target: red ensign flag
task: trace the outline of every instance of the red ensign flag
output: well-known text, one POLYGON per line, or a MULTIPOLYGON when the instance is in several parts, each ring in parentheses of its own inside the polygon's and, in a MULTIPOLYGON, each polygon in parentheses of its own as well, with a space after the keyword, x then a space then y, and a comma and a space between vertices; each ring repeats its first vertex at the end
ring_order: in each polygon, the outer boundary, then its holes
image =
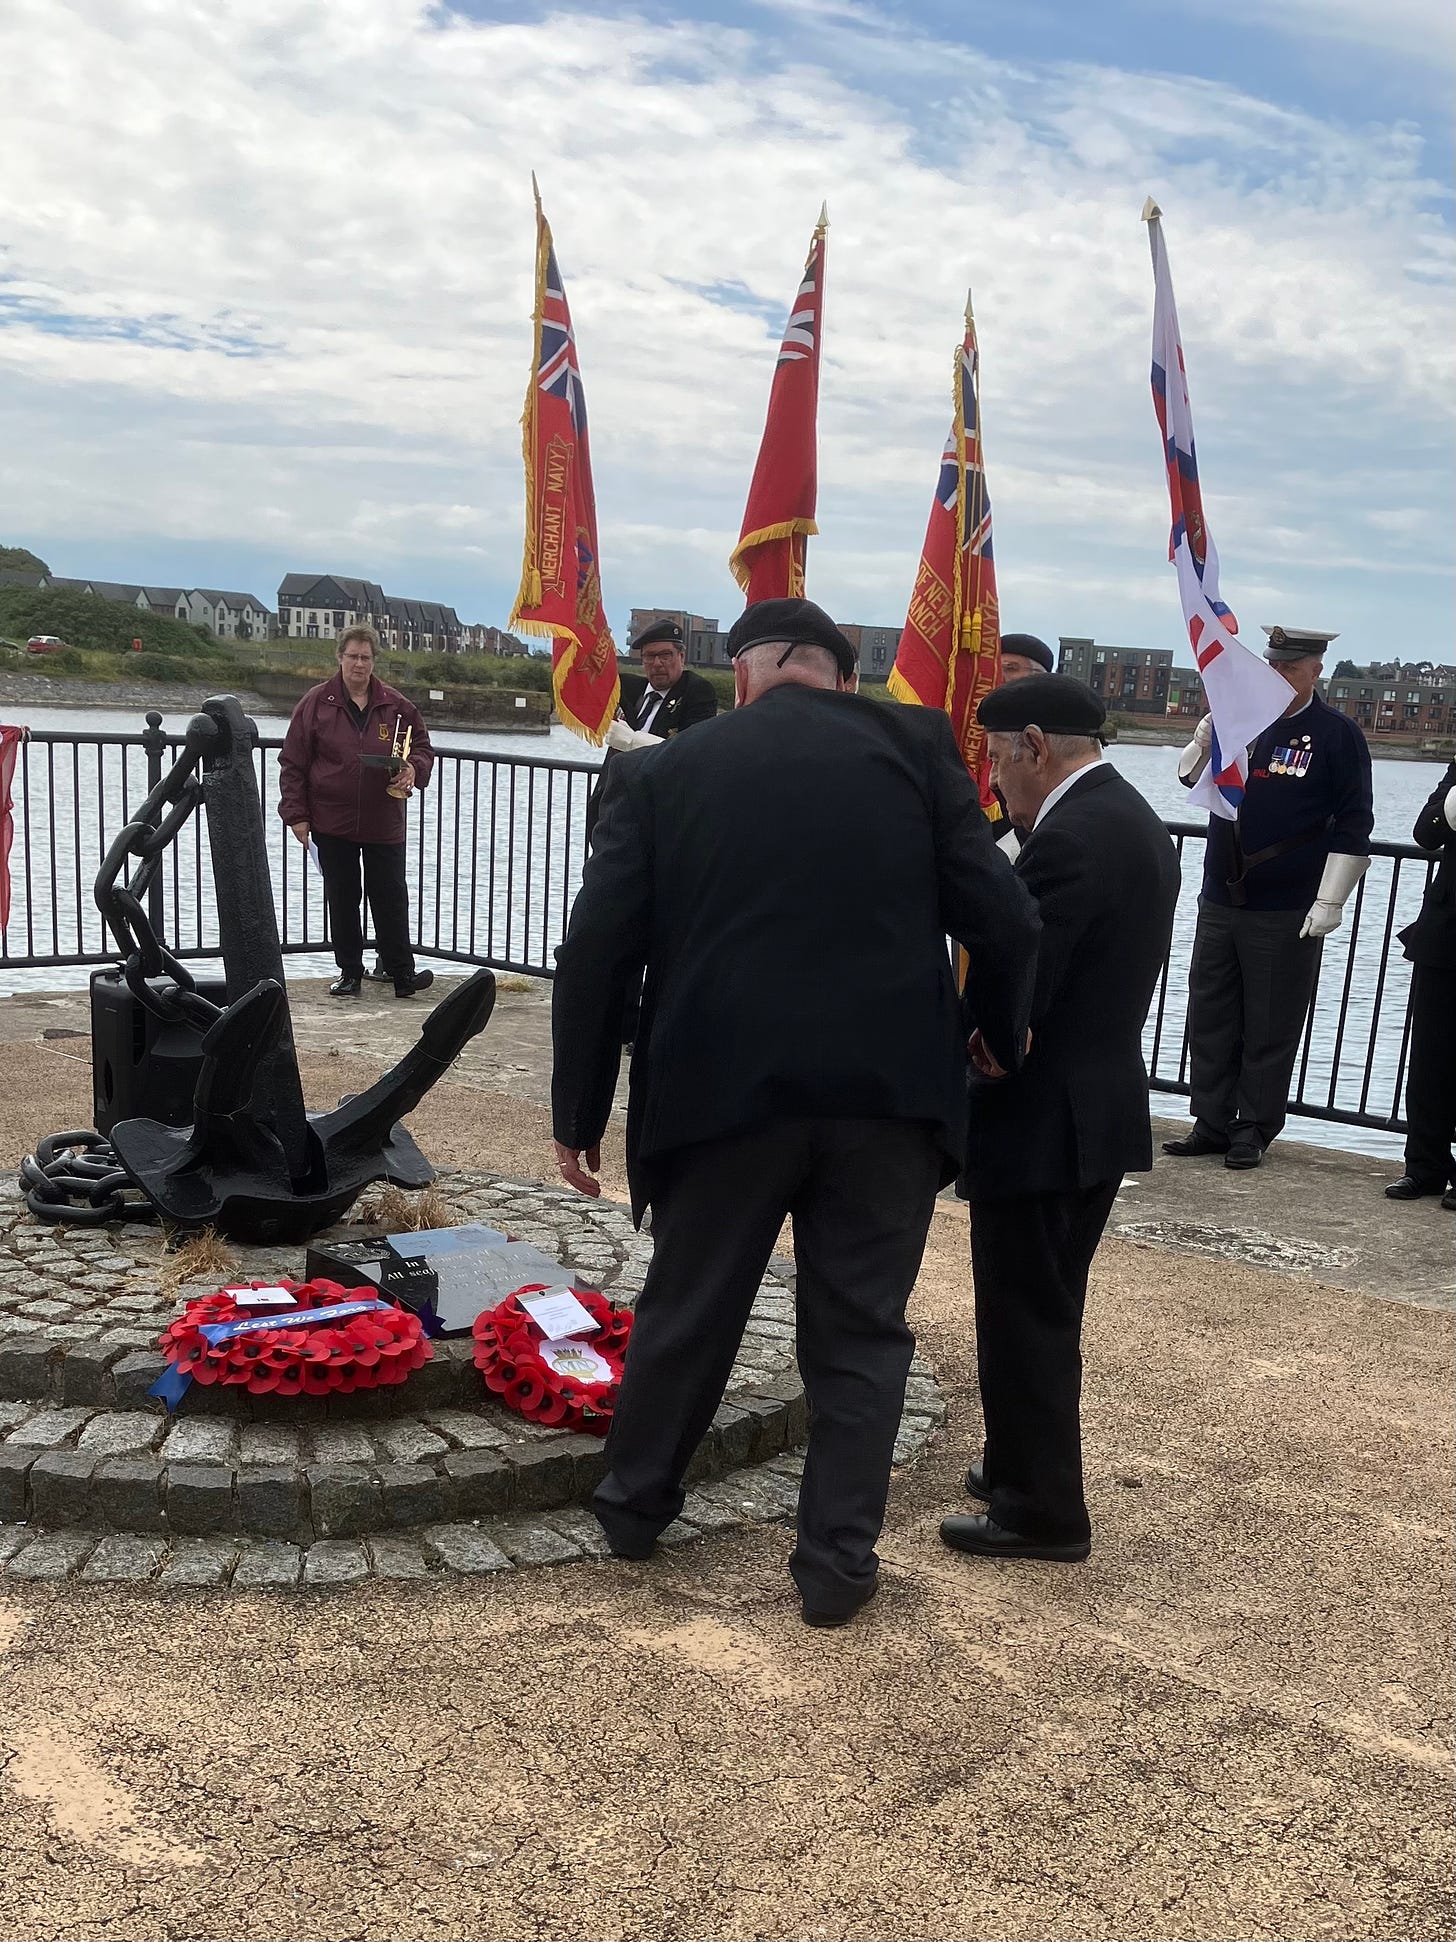
POLYGON ((11 884, 8 861, 13 837, 12 784, 19 748, 25 732, 19 727, 0 725, 0 932, 4 931, 8 922, 11 898, 11 884))
POLYGON ((979 428, 978 357, 974 325, 968 298, 965 336, 956 356, 953 423, 946 445, 907 619, 887 686, 898 700, 944 709, 949 715, 965 764, 980 786, 983 807, 993 808, 984 733, 975 716, 980 702, 1000 681, 999 621, 988 501, 979 428))
POLYGON ((821 212, 778 356, 760 451, 750 489, 739 541, 730 558, 730 567, 750 604, 766 598, 803 597, 807 536, 817 533, 817 408, 827 231, 827 209, 821 212))
POLYGON ((598 561, 598 539, 585 402, 571 322, 549 228, 536 193, 537 231, 534 358, 523 417, 526 488, 526 535, 523 577, 510 625, 553 638, 553 689, 558 715, 566 725, 593 743, 601 743, 619 705, 619 684, 615 646, 602 606, 598 561))

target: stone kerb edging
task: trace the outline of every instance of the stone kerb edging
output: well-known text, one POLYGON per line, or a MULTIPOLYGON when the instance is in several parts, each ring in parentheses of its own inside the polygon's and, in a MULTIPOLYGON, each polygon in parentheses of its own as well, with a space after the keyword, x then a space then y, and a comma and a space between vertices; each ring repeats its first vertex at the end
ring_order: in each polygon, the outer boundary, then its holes
MULTIPOLYGON (((397 1389, 349 1397, 278 1399, 195 1385, 181 1414, 169 1420, 145 1393, 163 1365, 151 1343, 175 1311, 155 1280, 161 1237, 134 1229, 57 1235, 30 1222, 13 1192, 0 1205, 0 1569, 19 1579, 64 1578, 186 1586, 324 1584, 452 1571, 469 1573, 603 1555, 598 1529, 582 1505, 603 1472, 601 1440, 528 1423, 485 1394, 467 1341, 436 1342, 436 1357, 397 1389)), ((726 1399, 692 1464, 690 1506, 671 1541, 730 1524, 791 1516, 808 1412, 793 1356, 792 1264, 774 1261, 759 1291, 726 1399)), ((624 1306, 634 1301, 652 1254, 650 1237, 635 1234, 626 1208, 487 1174, 455 1174, 440 1183, 454 1209, 538 1245, 624 1306)), ((930 1368, 915 1361, 895 1461, 915 1456, 945 1412, 930 1368)), ((298 1272, 296 1251, 247 1250, 235 1271, 240 1279, 298 1272)))

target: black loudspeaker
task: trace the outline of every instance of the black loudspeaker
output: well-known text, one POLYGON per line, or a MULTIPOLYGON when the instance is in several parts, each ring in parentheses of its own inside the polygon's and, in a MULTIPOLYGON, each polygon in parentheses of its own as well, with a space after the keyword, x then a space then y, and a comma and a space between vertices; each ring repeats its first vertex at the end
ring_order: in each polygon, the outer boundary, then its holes
MULTIPOLYGON (((202 1027, 186 1021, 163 1022, 138 1001, 115 969, 93 972, 90 983, 94 1112, 96 1131, 107 1137, 116 1123, 142 1116, 171 1125, 184 1126, 192 1123, 195 1088, 201 1061, 202 1027)), ((225 980, 198 980, 198 992, 218 1005, 227 1004, 225 980)))

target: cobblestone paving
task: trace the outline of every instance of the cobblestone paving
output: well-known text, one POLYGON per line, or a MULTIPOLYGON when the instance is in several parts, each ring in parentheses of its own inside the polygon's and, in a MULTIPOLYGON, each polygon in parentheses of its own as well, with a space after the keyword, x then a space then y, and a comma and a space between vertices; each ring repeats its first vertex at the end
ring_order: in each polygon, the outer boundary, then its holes
MULTIPOLYGON (((167 1295, 162 1235, 146 1228, 50 1229, 32 1221, 11 1182, 0 1184, 0 1571, 21 1579, 254 1588, 347 1585, 368 1577, 422 1577, 443 1571, 479 1573, 603 1556, 600 1530, 582 1505, 603 1470, 601 1440, 528 1423, 485 1395, 465 1340, 436 1343, 436 1355, 399 1391, 323 1399, 252 1398, 236 1390, 194 1388, 180 1414, 169 1419, 145 1392, 162 1368, 155 1336, 202 1281, 167 1295)), ((792 1267, 775 1261, 759 1292, 724 1404, 693 1464, 688 1511, 663 1541, 791 1515, 806 1409, 793 1357, 792 1267)), ((651 1256, 651 1237, 637 1234, 624 1207, 483 1173, 454 1173, 439 1183, 456 1218, 483 1221, 535 1245, 624 1306, 636 1300, 651 1256)), ((931 1370, 916 1360, 895 1460, 912 1459, 945 1413, 931 1370)), ((300 1273, 298 1250, 238 1249, 231 1279, 300 1273)))

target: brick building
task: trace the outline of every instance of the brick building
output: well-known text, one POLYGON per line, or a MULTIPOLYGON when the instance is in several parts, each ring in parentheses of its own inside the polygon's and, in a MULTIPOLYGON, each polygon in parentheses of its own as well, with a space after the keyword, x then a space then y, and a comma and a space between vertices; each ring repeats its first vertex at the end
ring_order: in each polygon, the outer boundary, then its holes
MULTIPOLYGON (((716 620, 677 609, 631 609, 629 639, 634 639, 644 629, 657 621, 668 620, 676 623, 683 633, 688 666, 728 668, 731 664, 727 651, 727 631, 716 620)), ((858 652, 862 679, 883 682, 893 664, 901 633, 901 628, 839 622, 842 631, 858 652)))
POLYGON ((1195 722, 1208 711, 1204 686, 1200 673, 1195 669, 1173 667, 1169 676, 1167 715, 1191 719, 1195 722))
POLYGON ((1378 666, 1327 677, 1323 687, 1330 706, 1356 720, 1369 738, 1391 740, 1441 750, 1456 742, 1456 667, 1434 667, 1427 663, 1412 667, 1378 666))
POLYGON ((1164 715, 1168 712, 1169 684, 1173 660, 1173 650, 1130 648, 1097 644, 1091 637, 1059 637, 1060 655, 1057 671, 1085 682, 1106 704, 1111 713, 1164 715))

